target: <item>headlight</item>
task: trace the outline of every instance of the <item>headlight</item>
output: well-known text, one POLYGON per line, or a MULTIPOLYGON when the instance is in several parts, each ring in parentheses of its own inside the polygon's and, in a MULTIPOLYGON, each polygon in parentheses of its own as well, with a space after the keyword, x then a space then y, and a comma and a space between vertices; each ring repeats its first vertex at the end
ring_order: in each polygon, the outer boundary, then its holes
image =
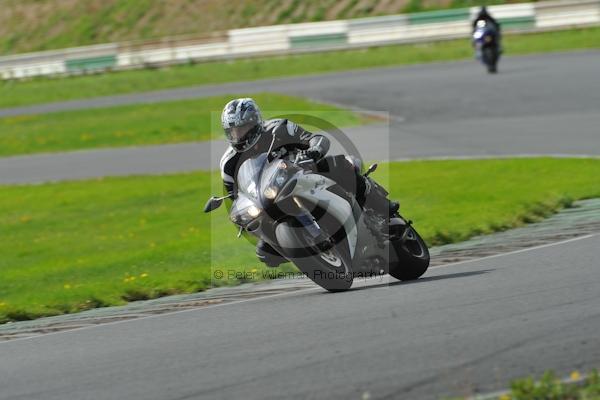
POLYGON ((277 196, 278 190, 274 187, 269 187, 265 189, 264 193, 263 193, 266 198, 271 200, 275 198, 277 196))
POLYGON ((282 185, 286 182, 286 176, 284 175, 278 175, 275 179, 275 181, 276 185, 280 187, 282 185))
POLYGON ((248 206, 247 212, 250 217, 255 218, 260 214, 261 210, 257 207, 253 205, 252 204, 249 208, 248 206))

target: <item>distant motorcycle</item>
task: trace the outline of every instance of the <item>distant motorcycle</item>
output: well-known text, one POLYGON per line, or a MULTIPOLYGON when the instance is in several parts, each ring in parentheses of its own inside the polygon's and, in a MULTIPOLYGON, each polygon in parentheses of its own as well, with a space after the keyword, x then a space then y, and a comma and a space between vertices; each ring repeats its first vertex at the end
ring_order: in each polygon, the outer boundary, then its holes
POLYGON ((482 62, 486 66, 489 73, 497 73, 497 66, 500 56, 499 39, 500 39, 498 30, 493 24, 483 20, 477 22, 475 30, 473 33, 473 43, 476 53, 476 58, 482 62))
MULTIPOLYGON (((301 151, 284 154, 264 153, 245 161, 240 167, 237 174, 238 191, 229 214, 230 218, 240 229, 266 241, 288 260, 293 262, 306 276, 325 289, 331 291, 341 291, 349 289, 355 277, 379 275, 385 273, 401 280, 413 280, 419 278, 428 269, 430 258, 428 248, 411 223, 399 215, 383 216, 368 208, 361 208, 352 194, 342 189, 337 182, 315 171, 313 161, 304 157, 301 151)), ((211 197, 203 210, 209 212, 219 207, 227 196, 218 198, 211 197)), ((381 190, 386 197, 388 193, 369 177, 372 190, 381 190)), ((368 177, 376 168, 374 163, 364 175, 368 177)), ((361 167, 353 160, 356 169, 361 167)))

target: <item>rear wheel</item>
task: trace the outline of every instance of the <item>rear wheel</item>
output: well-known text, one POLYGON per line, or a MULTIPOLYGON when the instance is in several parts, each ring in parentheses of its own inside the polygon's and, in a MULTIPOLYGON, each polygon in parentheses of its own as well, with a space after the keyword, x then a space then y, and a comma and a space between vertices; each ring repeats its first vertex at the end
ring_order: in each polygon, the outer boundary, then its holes
POLYGON ((395 251, 397 260, 391 264, 389 274, 393 277, 402 281, 409 280, 413 280, 417 279, 427 271, 430 261, 430 255, 427 246, 419 234, 411 225, 405 227, 403 232, 394 232, 399 236, 391 241, 393 251, 395 251))
POLYGON ((311 280, 328 291, 335 292, 348 290, 352 285, 353 277, 346 239, 331 248, 324 251, 317 248, 307 231, 301 227, 294 226, 289 222, 283 222, 277 226, 276 233, 278 242, 281 247, 281 252, 291 261, 311 280))

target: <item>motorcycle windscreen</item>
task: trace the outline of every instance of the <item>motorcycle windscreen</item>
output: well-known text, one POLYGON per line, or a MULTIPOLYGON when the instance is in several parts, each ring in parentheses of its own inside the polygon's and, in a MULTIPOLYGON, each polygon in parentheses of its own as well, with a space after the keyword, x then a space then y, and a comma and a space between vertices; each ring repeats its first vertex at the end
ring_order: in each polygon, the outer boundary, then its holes
POLYGON ((261 173, 267 160, 267 155, 263 153, 253 158, 246 160, 239 169, 237 175, 237 179, 238 191, 244 193, 254 199, 258 199, 259 183, 261 173))

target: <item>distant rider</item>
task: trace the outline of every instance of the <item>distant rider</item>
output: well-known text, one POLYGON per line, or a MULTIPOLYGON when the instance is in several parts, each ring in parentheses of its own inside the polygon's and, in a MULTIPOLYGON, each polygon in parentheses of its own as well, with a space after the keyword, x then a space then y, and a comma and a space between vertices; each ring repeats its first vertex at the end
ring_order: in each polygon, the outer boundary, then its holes
MULTIPOLYGON (((311 133, 287 119, 279 119, 263 120, 258 106, 252 98, 240 98, 231 101, 226 104, 221 116, 221 121, 229 146, 222 158, 220 164, 221 173, 226 192, 235 198, 237 191, 235 179, 238 169, 244 161, 259 154, 267 152, 275 135, 273 151, 283 148, 287 151, 300 151, 304 157, 315 160, 318 172, 322 169, 335 173, 325 157, 330 147, 329 139, 325 136, 311 133)), ((351 162, 341 156, 342 163, 333 163, 339 171, 339 175, 345 178, 355 176, 350 184, 343 185, 344 179, 335 180, 347 190, 354 192, 357 200, 362 207, 368 199, 368 206, 381 214, 394 213, 398 210, 398 204, 393 202, 384 197, 375 195, 365 177, 358 173, 351 162)), ((261 239, 257 245, 256 253, 259 259, 269 266, 274 267, 286 261, 274 248, 261 239)))
POLYGON ((472 24, 472 29, 474 33, 476 31, 477 25, 479 21, 484 21, 488 24, 491 24, 497 32, 497 47, 499 52, 502 53, 503 49, 501 41, 501 26, 499 22, 491 16, 487 10, 487 7, 483 6, 480 10, 478 14, 472 24))
POLYGON ((501 27, 497 20, 492 17, 487 11, 487 7, 483 6, 480 10, 478 14, 472 24, 473 29, 473 33, 474 32, 476 28, 479 21, 484 21, 493 25, 500 36, 501 31, 501 27))

